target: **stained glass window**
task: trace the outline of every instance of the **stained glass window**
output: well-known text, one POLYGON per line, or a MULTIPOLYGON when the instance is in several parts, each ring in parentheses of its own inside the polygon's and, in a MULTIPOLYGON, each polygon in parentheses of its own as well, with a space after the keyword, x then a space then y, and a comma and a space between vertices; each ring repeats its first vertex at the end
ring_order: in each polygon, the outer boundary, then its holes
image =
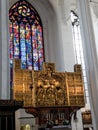
POLYGON ((90 105, 89 99, 88 90, 89 85, 87 79, 87 70, 86 72, 87 68, 85 64, 84 57, 82 42, 80 28, 81 30, 80 25, 80 23, 78 15, 72 10, 71 13, 71 17, 72 27, 73 41, 75 53, 76 59, 76 64, 81 64, 82 66, 83 77, 85 90, 85 99, 87 107, 89 105, 90 105))
POLYGON ((21 67, 24 69, 30 69, 39 70, 42 68, 42 64, 44 60, 44 50, 43 37, 43 33, 41 20, 38 13, 37 12, 32 5, 25 0, 20 0, 17 2, 10 8, 9 13, 9 22, 10 40, 10 65, 11 69, 13 65, 13 60, 14 58, 18 58, 21 59, 21 67))

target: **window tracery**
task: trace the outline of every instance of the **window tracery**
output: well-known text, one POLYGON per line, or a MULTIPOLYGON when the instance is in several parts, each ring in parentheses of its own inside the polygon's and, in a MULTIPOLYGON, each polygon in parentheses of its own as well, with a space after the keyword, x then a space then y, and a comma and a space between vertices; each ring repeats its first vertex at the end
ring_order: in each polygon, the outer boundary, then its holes
POLYGON ((10 9, 9 14, 10 25, 9 23, 10 37, 10 63, 11 67, 13 62, 12 62, 14 58, 18 58, 21 59, 21 67, 25 69, 32 69, 37 70, 41 69, 42 65, 43 62, 45 58, 44 57, 44 50, 43 37, 43 33, 41 20, 37 12, 27 1, 23 0, 16 2, 10 9))
POLYGON ((9 40, 9 45, 10 63, 10 84, 12 87, 13 73, 13 59, 21 59, 21 68, 24 69, 28 69, 41 70, 42 68, 42 64, 45 60, 44 51, 44 47, 43 32, 43 28, 42 23, 40 17, 38 13, 32 5, 25 0, 20 0, 13 5, 12 6, 9 11, 9 31, 10 35, 9 40))

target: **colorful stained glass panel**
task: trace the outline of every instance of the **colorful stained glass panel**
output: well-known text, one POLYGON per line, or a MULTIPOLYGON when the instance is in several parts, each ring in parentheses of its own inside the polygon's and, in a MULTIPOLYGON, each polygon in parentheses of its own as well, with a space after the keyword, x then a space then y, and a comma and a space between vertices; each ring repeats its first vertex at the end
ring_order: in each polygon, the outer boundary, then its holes
POLYGON ((21 67, 25 69, 33 69, 37 70, 41 69, 42 64, 44 61, 44 54, 43 37, 42 26, 40 18, 37 12, 33 7, 31 4, 29 4, 26 0, 22 0, 17 2, 10 8, 9 14, 10 24, 10 58, 11 62, 9 63, 12 63, 13 58, 20 58, 21 60, 21 67))

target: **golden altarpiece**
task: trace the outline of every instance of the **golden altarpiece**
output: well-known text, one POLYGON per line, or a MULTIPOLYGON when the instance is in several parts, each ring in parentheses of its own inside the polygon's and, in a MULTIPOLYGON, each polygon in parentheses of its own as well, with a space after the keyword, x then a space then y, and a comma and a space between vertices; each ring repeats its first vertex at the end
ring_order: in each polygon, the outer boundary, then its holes
POLYGON ((60 125, 58 124, 69 125, 70 123, 72 113, 74 113, 74 117, 76 118, 76 111, 85 105, 84 100, 84 89, 82 75, 81 65, 75 65, 74 68, 74 72, 59 72, 55 71, 55 64, 53 63, 43 63, 43 67, 41 71, 29 70, 25 70, 21 69, 21 65, 20 60, 16 59, 14 60, 13 75, 13 98, 17 101, 23 101, 23 106, 27 112, 32 114, 39 119, 38 123, 41 124, 45 124, 49 125, 46 127, 50 127, 54 125, 60 125))

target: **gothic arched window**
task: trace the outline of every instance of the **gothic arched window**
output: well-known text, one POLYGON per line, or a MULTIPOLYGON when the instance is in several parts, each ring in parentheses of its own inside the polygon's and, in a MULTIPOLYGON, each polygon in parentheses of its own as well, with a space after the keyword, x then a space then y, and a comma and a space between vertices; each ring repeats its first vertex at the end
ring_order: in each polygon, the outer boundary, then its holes
POLYGON ((89 85, 87 79, 87 75, 86 68, 87 68, 85 64, 84 57, 83 49, 81 35, 81 31, 79 18, 77 14, 72 10, 71 13, 71 17, 72 27, 73 41, 75 53, 76 59, 76 64, 81 64, 82 66, 83 77, 85 90, 85 100, 87 105, 91 104, 89 102, 88 85, 89 85))
POLYGON ((44 60, 44 50, 43 37, 43 33, 41 20, 37 12, 33 7, 31 4, 30 4, 25 0, 20 0, 17 2, 10 8, 9 13, 9 21, 10 39, 10 68, 12 68, 13 64, 13 60, 14 58, 18 58, 21 59, 21 68, 24 69, 29 69, 40 70, 42 66, 42 64, 44 60))

